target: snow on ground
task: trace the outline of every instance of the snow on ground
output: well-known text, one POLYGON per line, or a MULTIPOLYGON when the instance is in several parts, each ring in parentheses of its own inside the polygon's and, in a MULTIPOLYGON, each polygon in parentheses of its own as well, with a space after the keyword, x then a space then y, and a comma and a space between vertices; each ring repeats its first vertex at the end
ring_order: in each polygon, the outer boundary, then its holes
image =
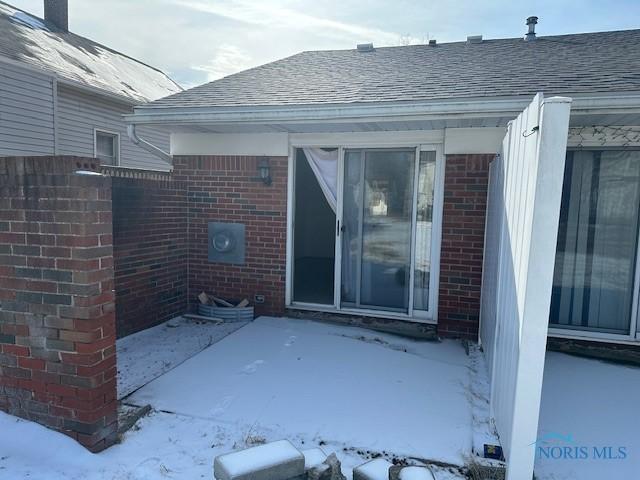
POLYGON ((175 367, 202 350, 247 324, 243 322, 216 324, 212 322, 205 322, 185 319, 180 316, 167 322, 117 340, 118 398, 122 399, 137 389, 175 367))
POLYGON ((385 450, 401 455, 435 459, 456 464, 464 464, 463 455, 471 451, 471 414, 468 400, 469 360, 459 342, 434 343, 414 341, 376 334, 365 330, 292 319, 262 317, 134 393, 129 400, 137 405, 150 404, 156 409, 216 421, 245 436, 265 436, 264 431, 285 438, 294 436, 311 443, 322 441, 334 448, 347 445, 366 450, 385 450))
MULTIPOLYGON (((94 456, 68 438, 38 425, 0 413, 0 478, 24 478, 58 480, 135 480, 212 478, 213 457, 240 448, 285 438, 301 449, 320 447, 328 454, 335 452, 342 462, 346 474, 377 452, 390 459, 396 456, 413 456, 460 464, 470 452, 474 430, 470 400, 472 396, 470 360, 460 343, 452 341, 439 343, 416 341, 357 328, 330 325, 301 320, 267 318, 263 317, 214 344, 137 391, 127 400, 139 404, 150 403, 155 411, 124 436, 124 442, 94 456), (28 447, 35 443, 41 445, 37 452, 28 447)), ((433 467, 436 480, 451 480, 463 478, 448 469, 433 467)), ((154 344, 142 343, 138 347, 148 353, 158 349, 154 344)))
POLYGON ((638 478, 640 467, 640 368, 575 357, 561 353, 549 352, 546 358, 535 470, 537 478, 544 480, 575 480, 627 479, 638 478), (599 457, 605 452, 608 457, 619 457, 604 459, 599 457), (623 448, 627 455, 622 455, 618 448, 623 448), (551 457, 546 459, 545 452, 551 457))

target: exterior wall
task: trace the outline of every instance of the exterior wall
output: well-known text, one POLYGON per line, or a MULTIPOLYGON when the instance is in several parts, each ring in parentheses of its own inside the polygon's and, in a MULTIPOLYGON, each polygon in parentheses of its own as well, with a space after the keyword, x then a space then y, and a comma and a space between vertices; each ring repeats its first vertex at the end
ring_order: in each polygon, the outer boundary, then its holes
POLYGON ((117 334, 123 336, 162 322, 186 311, 187 289, 187 237, 188 215, 186 189, 183 183, 173 181, 169 173, 135 172, 135 178, 131 178, 132 173, 115 169, 106 169, 113 178, 113 231, 117 334))
POLYGON ((8 156, 13 155, 52 155, 54 151, 54 82, 53 77, 8 63, 0 63, 0 155, 8 156))
POLYGON ((188 192, 189 222, 189 303, 195 307, 197 293, 204 291, 226 298, 240 300, 245 297, 253 303, 255 294, 265 295, 265 303, 256 305, 256 313, 278 315, 284 312, 285 290, 286 242, 287 157, 270 157, 272 185, 267 186, 257 179, 257 157, 235 156, 211 156, 191 157, 174 157, 174 180, 187 183, 188 192), (246 227, 246 261, 244 265, 230 265, 208 262, 208 221, 245 223, 246 227))
POLYGON ((462 337, 476 340, 478 335, 486 207, 489 165, 494 155, 480 154, 446 155, 441 253, 438 318, 438 333, 442 336, 462 337))
MULTIPOLYGON (((145 150, 133 144, 128 137, 122 115, 132 113, 132 106, 102 98, 60 85, 58 92, 58 106, 59 124, 58 131, 59 153, 65 155, 75 155, 89 157, 94 157, 94 128, 101 129, 119 134, 120 144, 120 166, 134 168, 161 170, 169 170, 170 166, 166 163, 145 150)), ((140 136, 166 151, 169 151, 169 134, 147 127, 141 127, 136 130, 140 136)))
MULTIPOLYGON (((267 187, 257 180, 256 157, 236 156, 180 156, 174 158, 174 179, 186 183, 189 213, 189 247, 188 302, 195 308, 197 294, 204 291, 235 300, 247 298, 252 302, 255 294, 265 294, 265 305, 256 305, 258 314, 283 314, 285 298, 287 157, 270 157, 273 183, 267 187), (245 223, 247 227, 247 261, 243 266, 208 263, 207 223, 212 221, 245 223)), ((442 336, 476 339, 478 332, 488 170, 489 163, 494 155, 478 154, 446 156, 444 207, 440 275, 438 334, 442 336)))
POLYGON ((93 451, 98 451, 115 442, 117 433, 115 331, 112 254, 111 180, 107 177, 73 175, 77 167, 96 170, 98 166, 90 159, 55 157, 0 158, 0 409, 43 424, 69 435, 93 451))

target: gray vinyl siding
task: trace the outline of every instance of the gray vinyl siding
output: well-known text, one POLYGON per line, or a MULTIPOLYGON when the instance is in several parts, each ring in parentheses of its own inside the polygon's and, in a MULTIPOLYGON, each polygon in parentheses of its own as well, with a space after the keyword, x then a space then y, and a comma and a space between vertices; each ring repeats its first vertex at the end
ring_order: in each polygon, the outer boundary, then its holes
MULTIPOLYGON (((132 113, 132 106, 121 103, 96 95, 91 95, 69 87, 59 85, 58 94, 58 137, 59 153, 65 155, 94 156, 94 129, 103 130, 119 134, 120 150, 120 166, 134 168, 162 170, 169 170, 170 166, 166 163, 145 150, 133 144, 128 138, 125 124, 122 118, 123 114, 132 113)), ((169 134, 147 127, 137 129, 139 136, 168 152, 169 148, 169 134)))
POLYGON ((54 135, 54 81, 52 76, 5 62, 0 62, 0 156, 49 155, 54 153, 55 140, 54 135))

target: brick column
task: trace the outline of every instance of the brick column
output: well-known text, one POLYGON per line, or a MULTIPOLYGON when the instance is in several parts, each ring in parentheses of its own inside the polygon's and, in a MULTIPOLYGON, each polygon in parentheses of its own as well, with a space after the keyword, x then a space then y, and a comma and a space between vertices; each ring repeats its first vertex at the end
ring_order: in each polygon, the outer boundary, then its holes
POLYGON ((473 155, 447 155, 446 160, 441 254, 438 314, 438 332, 440 336, 477 339, 479 323, 480 299, 488 178, 489 163, 495 155, 475 154, 473 155))
POLYGON ((115 442, 117 432, 116 399, 116 373, 111 210, 111 179, 107 177, 74 174, 77 169, 99 170, 96 160, 70 157, 35 157, 31 158, 0 158, 0 408, 12 414, 41 423, 73 437, 92 451, 98 451, 115 442))

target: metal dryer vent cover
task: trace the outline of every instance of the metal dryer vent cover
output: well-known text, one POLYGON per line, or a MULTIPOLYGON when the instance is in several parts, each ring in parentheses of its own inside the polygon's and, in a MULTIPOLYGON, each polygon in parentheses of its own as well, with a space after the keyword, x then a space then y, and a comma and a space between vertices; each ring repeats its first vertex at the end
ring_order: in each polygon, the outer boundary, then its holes
POLYGON ((245 262, 245 224, 231 223, 209 222, 208 227, 208 261, 211 262, 243 265, 245 262))

